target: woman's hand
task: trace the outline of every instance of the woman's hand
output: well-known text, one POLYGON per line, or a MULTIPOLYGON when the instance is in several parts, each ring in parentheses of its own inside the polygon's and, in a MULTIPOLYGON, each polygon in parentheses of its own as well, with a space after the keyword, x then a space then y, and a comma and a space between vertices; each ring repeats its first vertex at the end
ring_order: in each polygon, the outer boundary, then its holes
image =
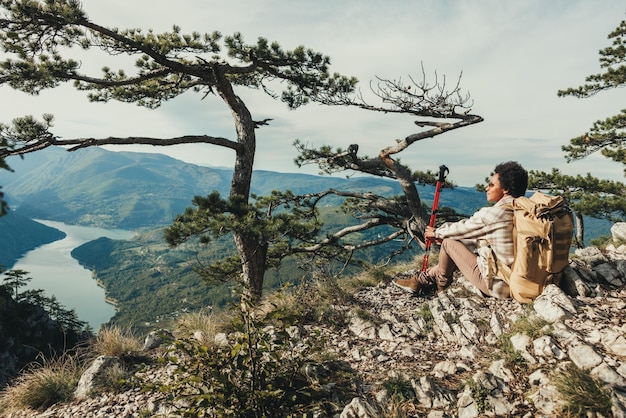
POLYGON ((430 226, 427 226, 425 230, 424 237, 428 240, 432 240, 439 243, 439 242, 443 241, 441 239, 437 239, 435 236, 435 228, 430 226))

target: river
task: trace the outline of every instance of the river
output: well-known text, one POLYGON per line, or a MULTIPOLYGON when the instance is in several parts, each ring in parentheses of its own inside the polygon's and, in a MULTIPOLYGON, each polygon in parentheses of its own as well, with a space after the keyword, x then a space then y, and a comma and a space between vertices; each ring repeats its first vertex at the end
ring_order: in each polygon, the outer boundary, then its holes
POLYGON ((81 266, 70 254, 73 249, 87 242, 102 237, 124 240, 129 239, 134 235, 132 231, 70 225, 54 221, 36 220, 40 223, 58 229, 66 234, 65 238, 39 247, 26 253, 11 269, 16 270, 20 269, 29 272, 28 277, 33 277, 25 289, 43 289, 45 295, 49 297, 54 295, 65 308, 74 310, 80 320, 86 322, 96 331, 115 314, 115 307, 105 302, 105 290, 99 286, 93 278, 91 271, 81 266))

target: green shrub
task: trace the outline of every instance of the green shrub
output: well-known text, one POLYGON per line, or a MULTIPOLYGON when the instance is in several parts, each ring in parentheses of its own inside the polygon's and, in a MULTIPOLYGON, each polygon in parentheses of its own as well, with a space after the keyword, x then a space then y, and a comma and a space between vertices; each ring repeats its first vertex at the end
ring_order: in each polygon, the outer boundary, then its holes
POLYGON ((511 334, 522 333, 528 335, 531 339, 535 339, 550 333, 551 327, 549 322, 537 316, 532 310, 531 304, 526 306, 527 311, 511 325, 511 334))
POLYGON ((532 340, 548 334, 551 330, 550 323, 540 318, 533 313, 531 305, 527 305, 525 313, 511 324, 509 332, 502 334, 499 339, 501 344, 501 349, 505 359, 509 363, 513 365, 523 365, 527 363, 519 351, 515 349, 511 341, 511 336, 518 334, 524 334, 529 336, 532 340))
POLYGON ((423 319, 425 324, 425 328, 424 331, 428 333, 433 331, 434 325, 435 324, 434 317, 430 309, 429 303, 423 303, 415 314, 423 319))
POLYGON ((346 326, 346 314, 335 307, 345 304, 350 299, 351 295, 345 292, 339 285, 336 279, 332 278, 325 278, 323 279, 318 279, 310 283, 303 284, 294 289, 289 297, 292 304, 292 310, 290 311, 300 315, 303 321, 309 321, 315 323, 323 323, 329 326, 333 326, 341 328, 346 326))
POLYGON ((600 248, 604 248, 610 243, 612 243, 612 236, 608 235, 604 235, 591 239, 589 245, 592 246, 600 248))
POLYGON ((324 349, 323 340, 309 337, 306 341, 291 338, 287 331, 290 326, 295 325, 293 315, 284 309, 269 310, 266 305, 260 312, 244 301, 239 309, 233 323, 235 330, 229 337, 229 344, 210 348, 192 339, 179 339, 169 360, 178 365, 179 379, 164 390, 174 394, 182 406, 180 413, 186 417, 219 416, 258 417, 284 416, 297 413, 301 416, 310 409, 320 405, 315 403, 322 399, 320 385, 315 374, 311 375, 305 371, 317 368, 310 360, 315 353, 324 349), (175 352, 183 352, 183 356, 176 356, 175 352))
POLYGON ((397 402, 401 402, 413 399, 415 398, 415 392, 411 383, 410 380, 400 376, 394 376, 387 379, 382 385, 392 399, 397 402))
POLYGON ((512 334, 506 333, 499 336, 501 346, 501 350, 507 363, 514 365, 522 365, 526 364, 526 361, 519 351, 515 349, 511 340, 512 334))
POLYGON ((603 389, 600 383, 593 378, 588 371, 579 368, 573 364, 569 364, 566 368, 553 376, 552 383, 560 394, 563 405, 563 412, 565 416, 585 416, 589 413, 599 413, 605 416, 611 415, 611 395, 607 390, 603 389))
POLYGON ((487 399, 490 394, 489 390, 481 385, 473 379, 469 379, 465 384, 470 390, 473 398, 476 404, 477 410, 480 414, 484 413, 488 406, 487 399))

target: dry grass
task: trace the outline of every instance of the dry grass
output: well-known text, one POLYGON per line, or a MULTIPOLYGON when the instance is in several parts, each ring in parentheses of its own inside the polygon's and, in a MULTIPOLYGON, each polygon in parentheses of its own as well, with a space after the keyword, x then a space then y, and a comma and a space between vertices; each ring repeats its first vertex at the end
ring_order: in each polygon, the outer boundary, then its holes
POLYGON ((35 363, 12 382, 11 386, 4 388, 0 394, 0 412, 7 412, 13 410, 23 410, 28 409, 39 410, 44 409, 54 404, 71 400, 77 384, 83 371, 83 363, 75 356, 65 355, 56 359, 46 360, 41 364, 35 363))
POLYGON ((381 282, 391 280, 391 276, 389 276, 385 269, 375 268, 361 273, 357 275, 343 278, 337 281, 342 290, 349 293, 353 293, 364 288, 373 287, 377 286, 381 282))
POLYGON ((365 288, 378 286, 381 282, 390 282, 397 275, 408 270, 419 268, 422 258, 421 256, 412 261, 407 263, 368 269, 354 276, 346 276, 339 278, 333 277, 323 274, 316 275, 314 280, 291 289, 274 293, 265 300, 264 306, 259 307, 261 311, 265 310, 269 312, 279 309, 293 314, 302 316, 305 322, 323 323, 330 326, 344 327, 346 323, 346 312, 335 307, 343 305, 350 305, 355 293, 365 288))
POLYGON ((215 337, 218 333, 223 332, 227 329, 232 321, 232 316, 225 312, 216 313, 202 311, 184 314, 180 316, 177 321, 176 328, 178 333, 185 337, 193 337, 203 345, 209 346, 215 343, 215 337))
POLYGON ((528 335, 530 338, 535 339, 545 335, 549 335, 552 330, 549 322, 540 318, 528 307, 526 307, 526 312, 511 325, 511 334, 522 333, 528 335))
POLYGON ((141 351, 143 344, 141 340, 130 330, 125 330, 116 326, 110 326, 101 328, 94 343, 93 351, 96 356, 99 355, 120 357, 124 355, 135 353, 141 351))

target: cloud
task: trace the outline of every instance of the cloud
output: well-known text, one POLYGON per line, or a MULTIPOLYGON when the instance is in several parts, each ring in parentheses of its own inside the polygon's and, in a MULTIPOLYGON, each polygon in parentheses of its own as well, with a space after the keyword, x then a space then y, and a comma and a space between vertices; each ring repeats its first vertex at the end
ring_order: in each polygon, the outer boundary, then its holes
MULTIPOLYGON (((249 0, 232 2, 195 0, 173 3, 160 0, 83 0, 83 6, 92 20, 107 27, 170 30, 175 23, 186 33, 219 31, 226 35, 239 31, 249 43, 261 36, 280 43, 287 50, 302 44, 332 57, 332 71, 359 77, 363 92, 376 76, 392 79, 412 75, 421 78, 422 64, 430 82, 436 74, 452 85, 461 75, 461 87, 475 100, 472 112, 484 116, 485 122, 417 143, 399 156, 415 170, 436 170, 441 163, 450 166, 450 179, 463 186, 482 182, 498 162, 511 159, 520 161, 529 169, 548 170, 555 166, 570 174, 591 172, 595 175, 623 180, 622 167, 599 157, 566 165, 560 146, 589 129, 594 121, 613 115, 624 107, 621 91, 610 91, 589 99, 557 98, 557 90, 582 84, 586 76, 599 71, 598 51, 608 45, 607 34, 619 24, 626 10, 620 0, 567 0, 518 2, 495 0, 422 0, 418 1, 330 0, 307 1, 249 0)), ((154 111, 123 103, 89 104, 83 94, 67 86, 32 97, 1 87, 3 121, 24 114, 55 113, 55 130, 62 137, 147 135, 161 137, 188 134, 203 134, 234 138, 234 128, 228 108, 216 97, 188 93, 169 102, 154 111)), ((257 91, 238 90, 256 119, 273 118, 272 124, 258 130, 256 169, 295 172, 293 140, 298 138, 313 145, 327 144, 343 148, 352 143, 360 143, 360 153, 375 155, 381 148, 417 131, 414 117, 376 114, 356 109, 328 108, 312 105, 293 111, 257 91)), ((166 153, 191 163, 219 166, 233 165, 231 151, 197 145, 167 149, 135 148, 166 153)), ((83 60, 83 69, 96 70, 109 62, 109 57, 83 60)), ((318 173, 315 167, 305 167, 301 172, 318 173)))

